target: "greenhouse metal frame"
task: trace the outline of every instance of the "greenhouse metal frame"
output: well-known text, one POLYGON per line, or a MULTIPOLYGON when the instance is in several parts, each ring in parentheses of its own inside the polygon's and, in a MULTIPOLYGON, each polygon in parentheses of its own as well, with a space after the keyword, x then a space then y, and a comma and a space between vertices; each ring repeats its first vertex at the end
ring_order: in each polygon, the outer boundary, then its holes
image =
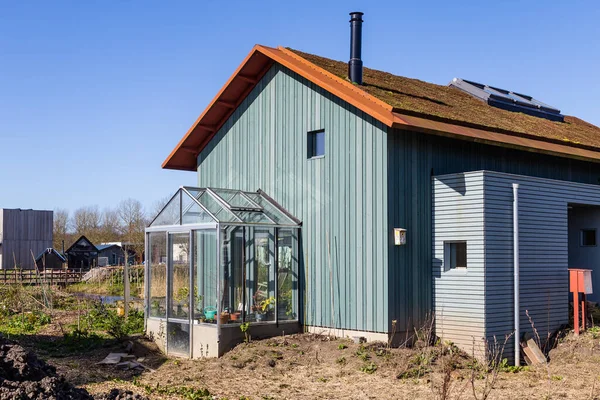
POLYGON ((265 337, 300 331, 300 313, 299 236, 300 222, 263 191, 249 192, 228 189, 180 187, 146 229, 146 267, 145 302, 146 330, 168 354, 193 358, 219 356, 246 338, 249 325, 253 337, 265 337))

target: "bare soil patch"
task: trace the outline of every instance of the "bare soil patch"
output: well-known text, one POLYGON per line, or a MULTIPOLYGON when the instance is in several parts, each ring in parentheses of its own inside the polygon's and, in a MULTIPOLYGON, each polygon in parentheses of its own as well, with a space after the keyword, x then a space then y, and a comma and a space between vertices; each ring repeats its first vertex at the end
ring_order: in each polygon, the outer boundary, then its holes
MULTIPOLYGON (((155 370, 139 373, 96 364, 110 352, 117 352, 122 349, 122 344, 114 340, 107 340, 99 346, 74 354, 61 355, 48 350, 48 343, 58 347, 62 339, 62 331, 58 323, 65 325, 76 321, 77 313, 65 311, 35 335, 18 339, 27 347, 33 349, 71 383, 95 396, 104 395, 116 388, 122 390, 118 395, 129 396, 142 395, 152 399, 415 399, 441 399, 439 389, 444 382, 440 358, 433 357, 417 374, 415 369, 423 356, 422 348, 389 348, 386 343, 357 344, 349 340, 309 334, 292 335, 240 344, 220 359, 190 360, 164 357, 152 342, 141 336, 134 338, 133 354, 144 359, 144 364, 155 370)), ((517 373, 501 372, 489 399, 600 399, 600 336, 592 331, 577 338, 571 335, 564 338, 550 354, 550 360, 547 366, 530 367, 517 373)), ((444 398, 459 399, 474 399, 470 378, 472 361, 466 354, 459 354, 450 374, 450 393, 444 398)), ((475 379, 476 388, 480 389, 484 379, 475 379)))

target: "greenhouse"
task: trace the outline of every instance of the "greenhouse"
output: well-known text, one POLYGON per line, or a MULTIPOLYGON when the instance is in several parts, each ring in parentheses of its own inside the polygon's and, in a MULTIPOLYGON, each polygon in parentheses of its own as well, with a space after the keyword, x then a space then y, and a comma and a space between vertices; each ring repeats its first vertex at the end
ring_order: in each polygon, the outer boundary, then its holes
POLYGON ((146 283, 145 304, 147 333, 169 354, 193 358, 219 356, 248 337, 266 337, 299 331, 299 284, 298 263, 300 222, 262 191, 252 192, 225 189, 181 187, 146 229, 146 283))

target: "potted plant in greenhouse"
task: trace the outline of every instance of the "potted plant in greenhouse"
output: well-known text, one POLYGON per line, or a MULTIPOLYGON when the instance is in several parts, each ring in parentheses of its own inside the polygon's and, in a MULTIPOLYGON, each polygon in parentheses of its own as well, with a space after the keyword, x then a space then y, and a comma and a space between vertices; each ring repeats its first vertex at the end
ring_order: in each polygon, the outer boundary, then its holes
POLYGON ((183 316, 184 314, 183 307, 189 308, 189 290, 190 289, 185 286, 181 287, 180 287, 174 297, 178 304, 177 305, 177 310, 176 312, 177 316, 183 316))
POLYGON ((271 296, 261 301, 257 301, 257 297, 255 294, 254 298, 255 302, 252 308, 255 313, 255 317, 257 322, 266 321, 268 313, 273 311, 273 307, 275 303, 275 298, 271 296))

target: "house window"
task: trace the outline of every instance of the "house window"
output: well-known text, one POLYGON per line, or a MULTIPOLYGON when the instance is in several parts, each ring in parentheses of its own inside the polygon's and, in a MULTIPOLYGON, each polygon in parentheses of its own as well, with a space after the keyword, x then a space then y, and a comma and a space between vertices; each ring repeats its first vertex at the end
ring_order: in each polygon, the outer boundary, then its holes
POLYGON ((325 155, 325 130, 319 130, 315 131, 308 132, 307 137, 307 155, 308 159, 322 157, 325 155))
POLYGON ((596 246, 596 229, 583 229, 582 228, 580 238, 581 236, 581 246, 583 247, 596 246))
POLYGON ((467 245, 466 241, 456 241, 454 242, 444 242, 445 262, 445 270, 447 271, 453 269, 467 269, 467 245))

